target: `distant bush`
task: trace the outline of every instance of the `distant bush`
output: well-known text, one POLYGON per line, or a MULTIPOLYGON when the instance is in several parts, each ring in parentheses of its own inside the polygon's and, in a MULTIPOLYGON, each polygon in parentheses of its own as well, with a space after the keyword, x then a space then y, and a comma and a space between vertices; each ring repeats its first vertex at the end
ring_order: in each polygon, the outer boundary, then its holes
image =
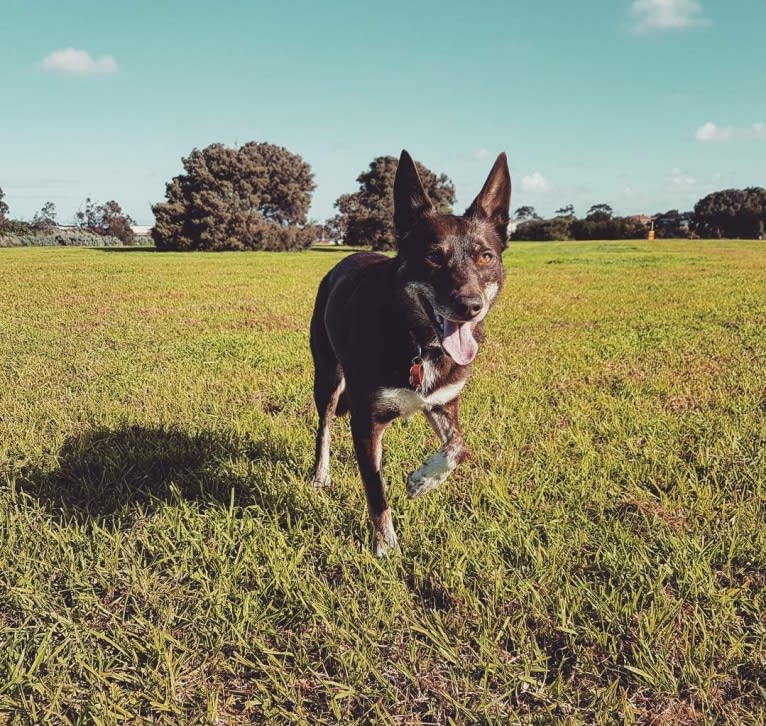
POLYGON ((24 235, 30 233, 33 229, 30 223, 20 220, 9 219, 0 225, 0 239, 4 236, 19 235, 24 235))
POLYGON ((534 219, 520 223, 512 235, 512 240, 529 241, 545 241, 568 240, 572 239, 571 234, 572 218, 563 216, 557 216, 550 220, 534 219))
POLYGON ((135 220, 124 212, 119 204, 114 199, 99 205, 88 196, 85 203, 85 207, 78 210, 75 216, 76 224, 80 229, 106 237, 114 237, 126 244, 133 243, 135 236, 130 225, 135 225, 135 220))
POLYGON ((102 247, 122 246, 122 242, 115 237, 102 235, 82 230, 61 230, 57 229, 33 230, 29 224, 11 222, 5 224, 0 230, 0 247, 57 246, 102 247), (9 226, 14 230, 9 232, 9 226))

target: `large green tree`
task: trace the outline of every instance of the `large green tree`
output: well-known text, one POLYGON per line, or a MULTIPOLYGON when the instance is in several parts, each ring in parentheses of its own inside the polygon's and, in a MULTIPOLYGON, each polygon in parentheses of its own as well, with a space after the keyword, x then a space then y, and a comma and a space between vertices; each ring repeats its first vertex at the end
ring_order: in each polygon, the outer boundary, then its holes
POLYGON ((232 148, 216 143, 201 149, 194 149, 182 162, 185 172, 173 178, 166 186, 166 201, 152 206, 156 222, 151 234, 158 249, 180 250, 303 249, 313 242, 313 234, 296 226, 305 224, 313 190, 315 186, 310 166, 299 156, 281 147, 266 143, 249 142, 238 148, 232 148))
MULTIPOLYGON (((396 242, 394 222, 393 184, 399 160, 392 156, 381 156, 374 159, 366 170, 357 177, 359 191, 343 195, 336 200, 335 206, 339 211, 338 227, 344 230, 346 244, 368 246, 376 250, 394 249, 396 242)), ((420 163, 415 162, 418 173, 429 198, 439 213, 450 213, 456 198, 454 185, 447 175, 435 173, 420 163)))
POLYGON ((694 209, 693 221, 695 232, 702 237, 758 238, 763 237, 766 229, 766 189, 759 187, 750 187, 743 190, 737 189, 726 189, 709 194, 697 202, 694 209))

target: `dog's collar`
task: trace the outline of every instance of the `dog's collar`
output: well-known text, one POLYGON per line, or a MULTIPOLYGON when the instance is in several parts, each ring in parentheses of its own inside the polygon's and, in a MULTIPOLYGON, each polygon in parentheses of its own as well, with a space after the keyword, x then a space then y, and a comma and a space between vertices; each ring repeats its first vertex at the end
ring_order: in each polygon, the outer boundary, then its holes
POLYGON ((416 351, 410 362, 408 383, 411 388, 418 392, 422 392, 425 381, 425 359, 433 359, 442 355, 442 349, 431 346, 422 347, 419 343, 415 343, 416 351))
POLYGON ((421 356, 417 355, 411 360, 410 365, 408 382, 410 387, 419 393, 422 392, 425 380, 425 370, 423 360, 421 356))

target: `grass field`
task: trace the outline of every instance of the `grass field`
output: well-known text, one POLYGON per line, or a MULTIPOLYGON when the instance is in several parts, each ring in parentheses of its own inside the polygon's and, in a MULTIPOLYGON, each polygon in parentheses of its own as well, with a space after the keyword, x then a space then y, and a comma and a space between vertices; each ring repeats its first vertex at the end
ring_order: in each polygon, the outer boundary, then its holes
POLYGON ((412 503, 404 493, 405 477, 437 444, 422 417, 395 424, 387 434, 384 462, 402 552, 382 562, 373 558, 347 420, 335 424, 332 489, 318 493, 309 485, 315 424, 307 327, 317 282, 343 252, 186 254, 68 249, 0 249, 0 711, 9 723, 273 723, 277 724, 366 723, 763 724, 766 720, 766 242, 667 241, 512 245, 506 256, 508 278, 463 401, 463 432, 476 457, 434 494, 412 503))

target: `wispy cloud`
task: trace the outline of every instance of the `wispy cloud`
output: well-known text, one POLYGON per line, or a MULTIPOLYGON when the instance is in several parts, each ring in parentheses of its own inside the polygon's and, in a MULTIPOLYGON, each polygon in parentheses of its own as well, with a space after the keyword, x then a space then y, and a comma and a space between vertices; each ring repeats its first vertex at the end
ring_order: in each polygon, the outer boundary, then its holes
POLYGON ((470 159, 476 161, 482 161, 488 159, 490 155, 489 150, 485 148, 481 148, 470 154, 470 159))
POLYGON ((701 5, 697 0, 634 0, 631 5, 630 13, 634 21, 633 28, 635 32, 645 32, 653 30, 678 30, 706 23, 706 20, 701 5))
POLYGON ((697 178, 687 173, 676 167, 672 169, 666 179, 665 190, 669 192, 689 192, 697 186, 698 182, 697 178))
POLYGON ((707 122, 698 129, 695 134, 696 140, 704 142, 738 140, 743 140, 766 139, 766 124, 762 123, 755 123, 748 127, 721 127, 712 122, 707 122))
POLYGON ((539 171, 535 171, 530 175, 521 177, 521 189, 526 192, 541 193, 545 193, 551 191, 551 186, 545 178, 539 171))
POLYGON ((92 57, 87 51, 69 48, 51 52, 41 63, 42 70, 48 72, 75 75, 91 75, 115 73, 118 69, 115 59, 111 56, 92 57))

